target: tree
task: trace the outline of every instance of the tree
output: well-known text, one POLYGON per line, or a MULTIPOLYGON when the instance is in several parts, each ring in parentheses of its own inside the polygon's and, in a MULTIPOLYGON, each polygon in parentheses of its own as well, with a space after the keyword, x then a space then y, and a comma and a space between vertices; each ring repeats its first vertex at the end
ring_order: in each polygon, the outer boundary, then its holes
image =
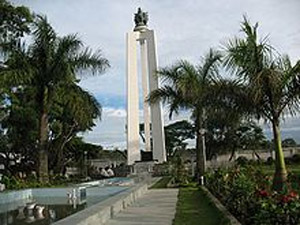
MULTIPOLYGON (((192 124, 186 120, 182 120, 168 125, 164 127, 165 139, 165 143, 167 155, 168 157, 172 156, 175 150, 179 148, 185 149, 184 148, 188 145, 184 141, 188 139, 194 139, 195 137, 195 130, 192 124)), ((144 129, 144 125, 143 122, 140 126, 139 133, 142 140, 145 144, 144 129)), ((150 137, 151 141, 151 147, 152 145, 152 137, 150 137)), ((150 131, 152 128, 151 123, 150 125, 150 131)))
POLYGON ((261 127, 258 126, 255 122, 251 121, 247 121, 239 125, 237 132, 238 136, 239 134, 240 142, 240 148, 244 149, 253 150, 261 149, 266 143, 266 138, 261 127))
POLYGON ((194 139, 195 137, 195 130, 192 124, 186 120, 182 120, 168 125, 164 127, 165 135, 166 150, 167 152, 168 157, 172 156, 175 150, 178 149, 183 149, 187 146, 187 142, 183 142, 188 139, 194 139))
POLYGON ((91 94, 86 91, 82 90, 77 84, 70 84, 66 90, 66 88, 58 89, 55 95, 52 109, 49 113, 50 117, 49 121, 51 134, 50 137, 51 142, 49 146, 51 157, 52 167, 55 173, 62 173, 65 166, 69 159, 69 158, 65 156, 64 152, 66 144, 72 140, 76 136, 78 132, 83 132, 91 129, 95 125, 94 120, 101 117, 101 106, 95 98, 91 94))
POLYGON ((16 90, 8 95, 7 102, 4 109, 6 116, 2 119, 1 124, 2 127, 5 131, 5 136, 7 140, 7 146, 8 152, 13 158, 18 159, 20 163, 18 165, 22 166, 20 171, 15 172, 28 172, 33 170, 37 159, 35 153, 37 149, 36 141, 38 136, 38 122, 37 117, 38 115, 35 109, 35 102, 32 97, 32 93, 26 90, 21 88, 16 90))
MULTIPOLYGON (((27 7, 21 6, 14 6, 5 0, 0 0, 0 56, 1 54, 0 63, 0 105, 1 109, 0 114, 0 122, 7 116, 7 109, 8 98, 11 97, 11 85, 14 81, 17 78, 12 76, 12 74, 6 73, 6 67, 7 65, 3 62, 6 60, 6 56, 20 43, 21 39, 25 35, 30 33, 30 25, 33 21, 33 17, 30 11, 27 7)), ((20 78, 20 76, 17 77, 20 78)))
POLYGON ((8 1, 4 0, 0 0, 0 49, 3 50, 3 49, 7 50, 11 47, 19 43, 19 39, 30 32, 30 25, 33 21, 33 17, 30 12, 29 8, 22 6, 15 6, 11 5, 8 1))
POLYGON ((212 86, 213 93, 210 98, 211 103, 211 107, 209 107, 207 112, 209 115, 207 118, 207 154, 209 159, 215 154, 231 152, 230 160, 232 159, 237 149, 252 149, 261 148, 266 140, 262 130, 253 120, 253 112, 251 108, 251 104, 248 104, 248 96, 245 90, 246 87, 239 82, 234 80, 227 80, 221 79, 212 86))
POLYGON ((287 138, 282 141, 282 146, 285 147, 296 147, 297 146, 297 142, 292 138, 287 138))
POLYGON ((172 117, 173 113, 179 113, 180 109, 186 109, 191 110, 195 128, 196 129, 197 171, 198 176, 204 175, 205 171, 205 161, 206 161, 204 145, 205 139, 204 132, 206 114, 205 113, 206 103, 210 96, 210 88, 218 75, 218 67, 221 61, 221 57, 220 53, 211 49, 207 55, 203 59, 202 64, 195 66, 186 61, 180 61, 172 66, 164 68, 158 71, 158 76, 162 78, 164 82, 162 87, 150 93, 150 102, 155 102, 161 100, 169 106, 169 116, 172 117))
MULTIPOLYGON (((39 124, 38 133, 38 174, 41 182, 48 182, 48 161, 49 139, 49 114, 57 98, 56 95, 62 88, 66 90, 78 82, 76 74, 85 70, 94 74, 103 72, 109 65, 108 60, 102 57, 100 50, 94 53, 89 48, 83 48, 83 42, 75 35, 69 35, 62 37, 58 36, 45 17, 37 16, 34 26, 33 35, 33 42, 25 49, 19 48, 15 50, 7 61, 6 73, 13 74, 25 73, 29 77, 29 81, 24 86, 32 89, 34 93, 34 97, 36 104, 39 124), (16 60, 17 55, 21 60, 16 60)), ((74 103, 74 99, 70 98, 70 104, 74 103)))
POLYGON ((83 162, 85 154, 86 154, 87 159, 96 159, 101 158, 101 155, 103 151, 103 147, 99 145, 95 145, 90 143, 86 143, 84 142, 82 137, 78 137, 76 136, 66 143, 64 150, 64 166, 67 165, 75 165, 83 162))
POLYGON ((247 86, 248 95, 252 102, 252 106, 258 117, 261 117, 272 124, 276 157, 276 166, 273 184, 274 189, 278 190, 282 190, 287 178, 286 168, 281 144, 280 123, 280 119, 287 114, 293 114, 299 111, 299 95, 300 61, 293 65, 287 56, 282 56, 276 53, 274 49, 268 42, 266 37, 259 41, 257 32, 258 24, 251 26, 248 20, 245 17, 241 27, 245 35, 245 39, 236 38, 228 43, 225 60, 225 66, 237 74, 238 78, 244 81, 247 86))

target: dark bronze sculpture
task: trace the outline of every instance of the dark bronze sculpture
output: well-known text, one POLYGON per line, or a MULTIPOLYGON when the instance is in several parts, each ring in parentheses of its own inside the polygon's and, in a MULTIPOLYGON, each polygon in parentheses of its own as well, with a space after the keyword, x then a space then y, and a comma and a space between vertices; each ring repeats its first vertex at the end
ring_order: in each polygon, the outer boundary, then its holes
POLYGON ((143 30, 147 28, 148 17, 148 13, 147 12, 143 12, 139 6, 137 13, 136 12, 134 18, 135 26, 134 31, 139 31, 143 30))

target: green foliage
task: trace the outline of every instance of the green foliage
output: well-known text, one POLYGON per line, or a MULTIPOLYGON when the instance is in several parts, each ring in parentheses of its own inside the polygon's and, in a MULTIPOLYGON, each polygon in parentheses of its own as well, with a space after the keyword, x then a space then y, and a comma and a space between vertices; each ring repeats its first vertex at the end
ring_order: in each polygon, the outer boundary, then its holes
MULTIPOLYGON (((183 149, 187 146, 187 142, 183 142, 188 139, 194 139, 195 137, 195 129, 193 125, 189 122, 185 120, 183 120, 168 125, 164 127, 165 139, 165 143, 167 155, 169 157, 173 155, 176 149, 183 149)), ((139 129, 139 133, 142 140, 145 144, 144 129, 144 124, 140 124, 139 129)), ((152 128, 150 124, 150 126, 150 131, 152 128)), ((151 143, 152 141, 152 136, 151 138, 151 143)))
POLYGON ((246 166, 248 163, 248 159, 246 157, 242 156, 241 156, 237 158, 235 162, 237 163, 235 164, 242 166, 246 166))
POLYGON ((287 138, 282 141, 282 146, 285 147, 296 147, 297 146, 297 142, 292 138, 287 138))
MULTIPOLYGON (((29 178, 31 179, 26 180, 17 178, 14 176, 4 176, 2 180, 3 184, 5 184, 6 189, 11 190, 15 190, 29 188, 36 188, 44 186, 44 185, 39 182, 35 179, 29 178)), ((49 184, 45 185, 48 186, 49 186, 49 184)))
POLYGON ((10 44, 16 44, 19 38, 23 37, 25 33, 29 34, 30 30, 29 26, 33 19, 29 9, 27 7, 21 6, 14 6, 7 1, 5 0, 1 0, 0 3, 0 46, 1 48, 5 47, 7 51, 7 47, 11 47, 12 45, 10 44), (8 46, 4 46, 7 45, 8 43, 8 46))
POLYGON ((8 175, 10 176, 3 176, 1 183, 5 184, 6 189, 9 190, 16 190, 30 188, 54 187, 61 187, 69 185, 71 183, 78 183, 82 182, 82 181, 81 177, 76 177, 67 179, 67 178, 61 175, 58 175, 50 176, 49 182, 45 183, 41 183, 35 176, 31 175, 30 175, 25 178, 17 178, 19 177, 8 175))
POLYGON ((85 143, 81 137, 76 137, 71 140, 71 141, 67 143, 64 149, 63 154, 64 165, 73 166, 78 166, 82 168, 84 162, 84 158, 86 155, 86 159, 90 159, 101 158, 101 153, 102 155, 103 150, 102 146, 88 143, 85 143))
POLYGON ((245 120, 243 114, 237 115, 237 119, 230 118, 226 118, 217 114, 212 113, 207 119, 207 154, 209 159, 214 154, 220 154, 232 151, 232 155, 237 149, 256 150, 265 148, 267 141, 262 129, 255 122, 251 120, 245 120))
POLYGON ((101 105, 97 102, 96 98, 79 86, 78 74, 87 71, 96 74, 104 72, 109 66, 108 60, 103 57, 100 51, 93 52, 88 48, 84 48, 82 41, 75 35, 68 35, 60 38, 45 17, 37 16, 33 24, 33 32, 28 45, 18 45, 10 49, 4 62, 5 67, 0 70, 1 75, 0 84, 4 86, 7 90, 7 110, 6 127, 13 146, 12 151, 23 154, 26 156, 31 154, 38 149, 40 153, 30 157, 35 163, 38 162, 39 175, 47 180, 48 151, 53 156, 49 164, 50 168, 54 168, 57 173, 61 173, 65 165, 64 156, 69 156, 63 153, 66 144, 74 138, 78 132, 82 132, 91 129, 95 124, 94 120, 101 117, 101 105))
POLYGON ((188 171, 183 161, 181 156, 177 154, 172 158, 172 170, 171 175, 172 173, 172 178, 174 179, 174 183, 177 185, 184 185, 188 183, 189 182, 188 171))
POLYGON ((220 52, 210 49, 207 55, 203 56, 201 63, 196 66, 186 61, 180 61, 169 67, 164 68, 158 71, 158 76, 162 78, 164 82, 162 86, 158 89, 153 91, 150 95, 149 99, 151 103, 161 101, 167 105, 169 110, 169 117, 171 118, 174 113, 179 113, 180 110, 189 110, 191 111, 196 133, 196 143, 197 169, 197 173, 203 174, 205 170, 204 165, 204 149, 201 142, 203 135, 200 131, 205 127, 205 111, 208 105, 209 100, 211 96, 211 90, 215 81, 218 79, 219 73, 218 69, 221 62, 221 56, 220 52))
MULTIPOLYGON (((10 93, 10 98, 9 104, 5 106, 6 115, 1 122, 2 128, 6 130, 6 134, 5 135, 9 144, 9 148, 6 151, 3 147, 0 151, 5 151, 13 153, 23 155, 23 160, 27 161, 28 160, 35 161, 34 153, 36 149, 36 141, 38 133, 38 126, 37 113, 35 109, 35 105, 32 97, 32 93, 27 89, 18 89, 10 93)), ((30 168, 23 168, 23 172, 30 168)))
POLYGON ((291 159, 293 163, 298 164, 300 164, 300 154, 295 154, 291 157, 293 158, 291 159))
POLYGON ((242 166, 239 165, 229 169, 221 169, 207 174, 207 186, 213 194, 221 200, 228 210, 240 220, 243 224, 250 225, 255 224, 259 225, 264 224, 276 225, 280 224, 293 225, 297 225, 300 221, 300 204, 299 195, 300 191, 297 176, 293 175, 290 176, 288 186, 285 186, 284 190, 281 192, 272 191, 272 179, 262 171, 258 165, 253 165, 245 164, 242 166))
POLYGON ((230 41, 226 47, 225 64, 226 68, 237 75, 239 79, 243 81, 245 85, 245 91, 248 95, 248 101, 244 101, 244 105, 252 107, 252 112, 270 122, 272 125, 274 136, 274 143, 276 154, 276 176, 274 176, 274 188, 280 191, 286 180, 286 171, 284 158, 281 145, 280 120, 287 114, 293 115, 300 110, 300 106, 299 102, 300 98, 299 86, 300 60, 293 65, 288 56, 281 56, 269 43, 267 38, 259 38, 258 33, 258 24, 251 25, 245 16, 241 28, 244 34, 244 38, 236 38, 230 41))
POLYGON ((178 149, 184 149, 188 145, 184 141, 188 139, 194 139, 195 137, 195 130, 192 124, 185 120, 181 121, 180 121, 167 125, 164 129, 165 133, 165 137, 166 149, 168 156, 172 156, 175 150, 178 149))

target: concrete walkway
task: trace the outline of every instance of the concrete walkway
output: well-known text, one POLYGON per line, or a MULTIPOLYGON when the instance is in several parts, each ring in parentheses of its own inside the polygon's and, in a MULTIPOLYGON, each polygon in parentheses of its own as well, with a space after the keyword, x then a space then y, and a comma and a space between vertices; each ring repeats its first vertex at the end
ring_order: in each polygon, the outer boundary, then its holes
POLYGON ((178 191, 178 189, 149 189, 146 194, 139 199, 131 206, 130 206, 123 211, 116 215, 116 217, 110 220, 106 225, 172 225, 172 221, 175 215, 178 191))

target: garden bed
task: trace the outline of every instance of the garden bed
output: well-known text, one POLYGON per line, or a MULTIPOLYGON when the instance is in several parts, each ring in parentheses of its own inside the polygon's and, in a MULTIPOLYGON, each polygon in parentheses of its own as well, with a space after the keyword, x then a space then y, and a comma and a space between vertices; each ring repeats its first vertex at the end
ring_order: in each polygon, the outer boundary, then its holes
POLYGON ((265 168, 258 164, 254 164, 252 165, 245 165, 241 166, 237 165, 232 168, 226 169, 220 169, 207 174, 207 186, 212 194, 219 199, 226 208, 244 225, 260 225, 264 224, 269 225, 298 225, 300 221, 300 202, 299 198, 300 190, 300 175, 289 173, 287 184, 282 192, 277 192, 272 190, 272 176, 265 172, 265 168))

